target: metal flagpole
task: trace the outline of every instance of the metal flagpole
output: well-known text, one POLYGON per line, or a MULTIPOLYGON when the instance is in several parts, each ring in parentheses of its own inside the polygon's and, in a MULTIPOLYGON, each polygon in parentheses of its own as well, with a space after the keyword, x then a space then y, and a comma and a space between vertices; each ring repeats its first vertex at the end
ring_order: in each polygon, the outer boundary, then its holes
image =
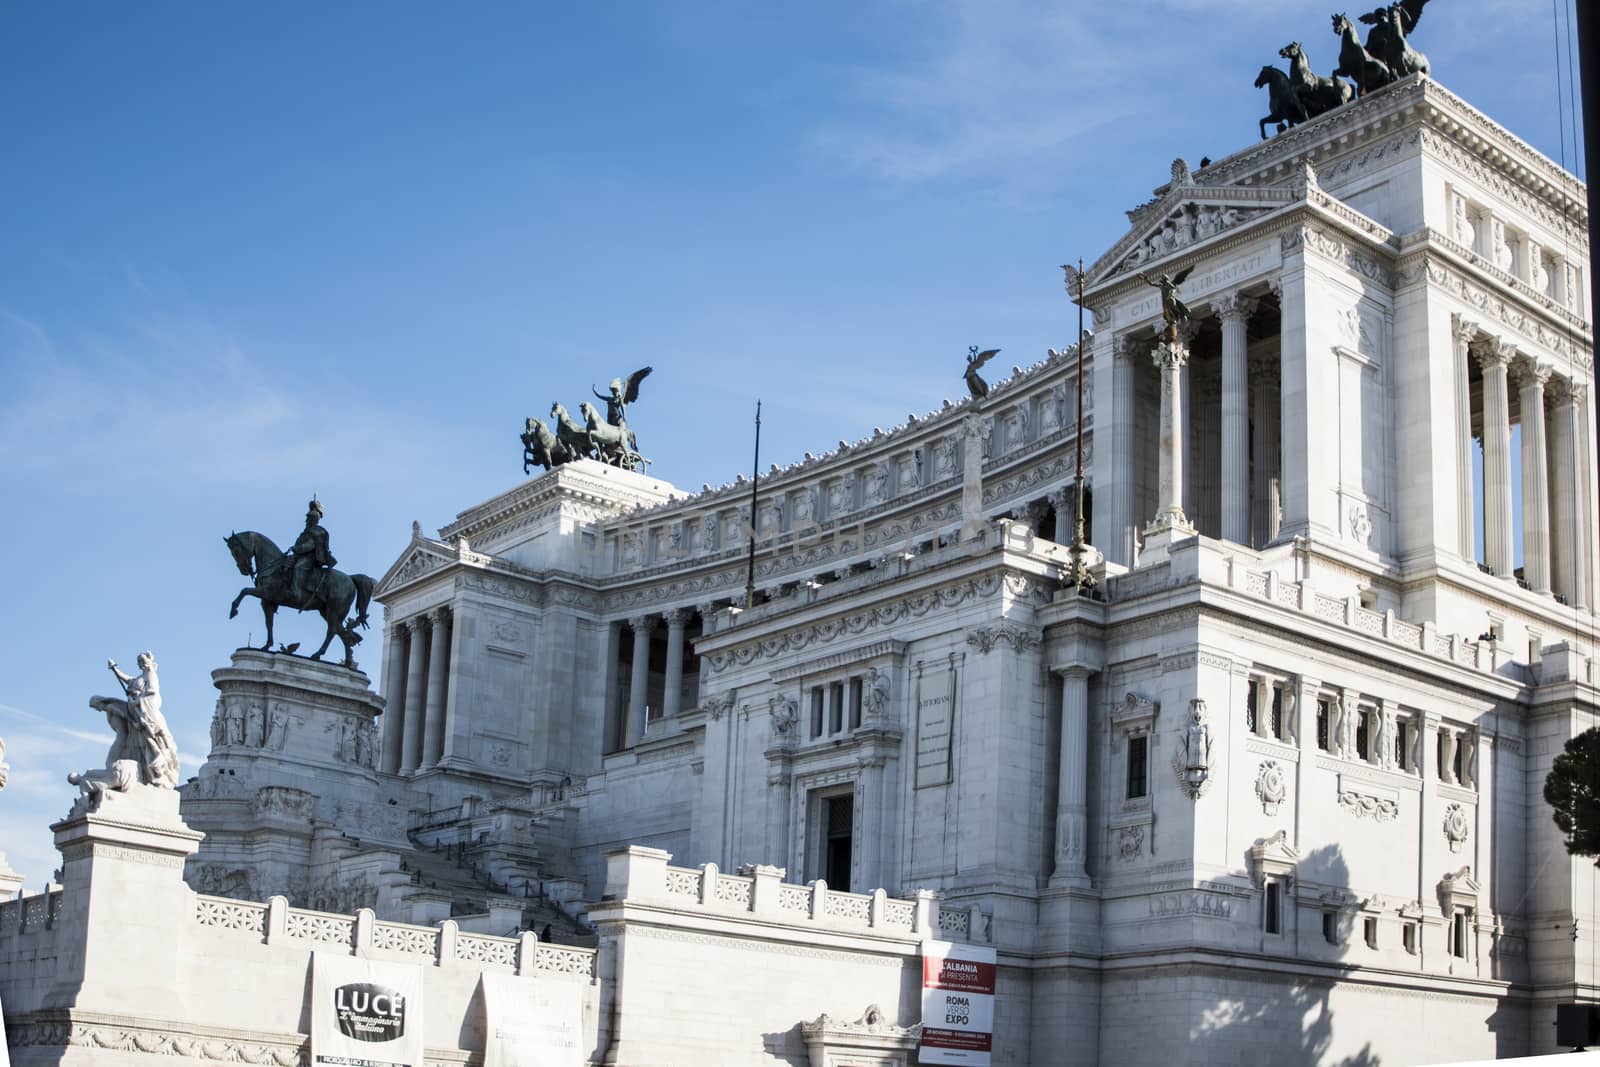
POLYGON ((758 398, 755 419, 755 438, 752 474, 752 492, 750 510, 749 545, 746 591, 746 609, 755 607, 755 576, 756 528, 758 521, 759 487, 759 447, 761 420, 761 402, 758 398))
POLYGON ((1076 399, 1077 409, 1075 432, 1076 456, 1075 512, 1073 542, 1071 548, 1073 563, 1073 579, 1075 592, 1082 595, 1086 586, 1092 586, 1094 582, 1087 569, 1084 512, 1085 475, 1082 433, 1084 408, 1084 353, 1085 339, 1084 316, 1084 292, 1085 278, 1082 259, 1080 257, 1077 275, 1078 330, 1076 399))

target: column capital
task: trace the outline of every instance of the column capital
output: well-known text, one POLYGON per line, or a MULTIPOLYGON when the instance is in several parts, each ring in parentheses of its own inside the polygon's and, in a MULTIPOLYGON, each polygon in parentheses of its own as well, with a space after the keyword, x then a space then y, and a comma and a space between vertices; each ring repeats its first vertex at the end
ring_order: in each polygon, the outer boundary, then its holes
POLYGON ((1518 351, 1516 344, 1491 337, 1481 338, 1470 345, 1469 350, 1485 371, 1495 367, 1506 368, 1516 356, 1518 351))
POLYGON ((1148 350, 1148 341, 1131 333, 1119 333, 1112 340, 1115 359, 1132 362, 1148 350))
POLYGON ((1559 406, 1571 402, 1574 388, 1572 380, 1564 376, 1552 374, 1545 388, 1545 398, 1553 406, 1559 406))
POLYGON ((1280 371, 1280 363, 1277 356, 1257 356, 1250 359, 1248 371, 1250 378, 1260 380, 1269 385, 1277 384, 1280 371))
POLYGON ((1252 317, 1259 305, 1259 299, 1245 294, 1239 291, 1232 291, 1211 302, 1212 312, 1225 323, 1236 322, 1245 323, 1252 317))
POLYGON ((1152 349, 1151 356, 1154 365, 1159 368, 1181 368, 1188 362, 1188 347, 1180 340, 1177 344, 1165 342, 1158 344, 1152 349))
POLYGON ((440 605, 426 612, 431 623, 436 626, 446 625, 449 622, 453 613, 449 605, 440 605))
POLYGON ((1525 389, 1536 386, 1542 389, 1550 379, 1553 373, 1553 367, 1540 364, 1534 356, 1520 353, 1511 363, 1511 372, 1519 387, 1525 389))
POLYGON ((1470 344, 1477 338, 1480 328, 1479 323, 1458 313, 1451 314, 1453 340, 1458 344, 1470 344))
POLYGON ((660 617, 656 615, 641 615, 630 617, 628 621, 631 628, 637 632, 649 632, 654 630, 660 621, 660 617))
POLYGON ((1048 670, 1065 678, 1086 678, 1098 672, 1101 667, 1082 663, 1070 663, 1062 665, 1051 665, 1048 670))
POLYGON ((682 607, 672 609, 665 613, 664 617, 669 627, 681 629, 688 623, 695 613, 693 609, 682 607))

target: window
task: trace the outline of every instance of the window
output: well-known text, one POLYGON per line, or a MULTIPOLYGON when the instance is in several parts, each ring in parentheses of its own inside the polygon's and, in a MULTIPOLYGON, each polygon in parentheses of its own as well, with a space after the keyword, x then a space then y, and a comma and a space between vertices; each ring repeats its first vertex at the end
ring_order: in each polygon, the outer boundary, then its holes
POLYGON ((1371 747, 1369 741, 1369 716, 1367 710, 1360 707, 1357 711, 1356 745, 1357 755, 1363 761, 1371 762, 1371 747))
POLYGON ((1281 741, 1285 738, 1283 709, 1284 697, 1283 687, 1279 685, 1273 685, 1270 690, 1271 694, 1270 708, 1269 729, 1271 736, 1281 741))
POLYGON ((862 676, 854 676, 849 683, 849 728, 853 730, 858 728, 862 725, 863 681, 862 676))
POLYGON ((1450 954, 1458 958, 1465 959, 1469 958, 1469 911, 1465 909, 1457 909, 1453 915, 1450 930, 1450 954))
POLYGON ((1320 696, 1317 701, 1316 722, 1316 743, 1319 750, 1330 751, 1330 727, 1332 715, 1332 702, 1330 698, 1320 696))
POLYGON ((1403 943, 1405 950, 1408 954, 1417 955, 1417 923, 1407 922, 1403 928, 1403 943))
POLYGON ((1247 690, 1245 723, 1247 730, 1251 733, 1258 733, 1258 700, 1259 686, 1253 678, 1247 690))
POLYGON ((1263 929, 1265 933, 1275 935, 1282 933, 1281 912, 1282 883, 1277 879, 1268 879, 1264 887, 1263 910, 1263 929))
POLYGON ((1410 764, 1410 757, 1411 743, 1414 727, 1409 721, 1401 720, 1396 723, 1396 743, 1395 764, 1398 769, 1409 771, 1413 769, 1410 764))
POLYGON ((1147 795, 1147 772, 1148 736, 1140 735, 1128 738, 1128 751, 1126 793, 1126 799, 1137 799, 1147 795))
POLYGON ((1464 735, 1458 735, 1454 748, 1454 753, 1451 765, 1453 782, 1465 785, 1464 765, 1466 752, 1464 735))
POLYGON ((1378 919, 1370 916, 1364 919, 1363 925, 1364 939, 1368 949, 1378 949, 1378 919))
POLYGON ((821 737, 823 730, 823 715, 824 697, 822 687, 816 686, 811 689, 810 697, 811 705, 811 734, 812 738, 821 737))
POLYGON ((842 732, 844 724, 844 684, 840 682, 835 682, 829 685, 829 734, 842 732))
POLYGON ((1324 938, 1328 944, 1339 945, 1338 928, 1338 916, 1336 911, 1323 911, 1322 920, 1322 930, 1324 938))

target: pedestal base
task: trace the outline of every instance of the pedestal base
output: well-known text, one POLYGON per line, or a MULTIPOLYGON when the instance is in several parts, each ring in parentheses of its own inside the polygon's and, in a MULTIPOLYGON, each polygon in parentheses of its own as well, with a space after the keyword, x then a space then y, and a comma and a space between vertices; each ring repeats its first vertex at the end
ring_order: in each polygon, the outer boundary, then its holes
POLYGON ((1142 567, 1165 562, 1173 545, 1197 537, 1197 531, 1181 514, 1159 518, 1144 530, 1144 545, 1139 557, 1138 566, 1142 567))

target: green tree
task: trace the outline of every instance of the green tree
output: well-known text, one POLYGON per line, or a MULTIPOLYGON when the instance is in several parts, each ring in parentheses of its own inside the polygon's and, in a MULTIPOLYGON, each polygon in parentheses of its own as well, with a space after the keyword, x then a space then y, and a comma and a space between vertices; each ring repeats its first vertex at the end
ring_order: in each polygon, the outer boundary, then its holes
POLYGON ((1569 854, 1590 857, 1600 856, 1600 728, 1591 728, 1567 741, 1561 754, 1556 757, 1544 784, 1544 798, 1553 810, 1553 820, 1567 837, 1566 846, 1569 854))

